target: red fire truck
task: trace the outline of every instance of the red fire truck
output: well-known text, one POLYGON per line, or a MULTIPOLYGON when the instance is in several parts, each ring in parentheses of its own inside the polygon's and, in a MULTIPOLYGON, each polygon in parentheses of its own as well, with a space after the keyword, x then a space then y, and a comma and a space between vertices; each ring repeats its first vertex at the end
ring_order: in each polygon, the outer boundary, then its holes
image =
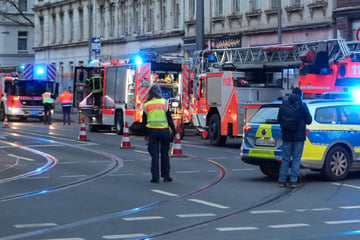
POLYGON ((56 67, 51 64, 25 64, 25 65, 9 67, 0 67, 0 92, 1 96, 0 111, 0 120, 4 120, 5 115, 11 118, 20 118, 22 121, 29 117, 38 118, 42 121, 44 116, 42 100, 42 93, 50 88, 55 96, 58 94, 58 83, 56 83, 56 67))
POLYGON ((100 66, 76 67, 74 77, 74 87, 75 91, 74 104, 79 110, 79 119, 84 119, 89 126, 90 131, 95 131, 104 126, 114 128, 118 134, 122 134, 125 123, 128 123, 129 128, 133 131, 142 130, 142 110, 143 104, 148 95, 148 91, 150 86, 155 83, 159 84, 162 90, 163 97, 168 99, 174 121, 179 126, 183 136, 184 129, 192 124, 191 117, 192 108, 191 99, 193 98, 190 79, 190 70, 189 65, 185 64, 182 57, 172 56, 161 56, 151 53, 142 53, 124 61, 112 60, 112 63, 104 63, 100 66), (99 111, 94 111, 94 95, 90 90, 86 79, 95 75, 99 75, 103 81, 103 90, 101 96, 99 111))
POLYGON ((212 145, 221 145, 225 144, 227 137, 242 137, 244 125, 263 103, 286 97, 294 86, 298 86, 303 90, 305 98, 315 98, 330 92, 343 92, 360 85, 360 42, 347 42, 343 40, 336 39, 320 41, 245 48, 223 49, 208 50, 196 52, 194 58, 195 62, 194 69, 198 83, 195 105, 194 124, 201 133, 202 137, 209 138, 212 145))
POLYGON ((302 63, 300 67, 300 74, 298 83, 296 85, 302 89, 305 98, 316 98, 325 93, 332 92, 347 92, 351 94, 353 90, 357 90, 360 86, 360 41, 329 40, 321 42, 321 43, 317 49, 309 50, 304 52, 301 57, 302 63))

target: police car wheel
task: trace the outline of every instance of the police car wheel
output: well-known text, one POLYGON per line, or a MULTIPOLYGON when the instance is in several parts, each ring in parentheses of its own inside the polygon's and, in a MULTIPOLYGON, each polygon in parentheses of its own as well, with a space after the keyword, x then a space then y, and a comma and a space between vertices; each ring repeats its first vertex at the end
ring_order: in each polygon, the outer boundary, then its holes
POLYGON ((279 174, 279 170, 280 170, 279 166, 271 166, 265 165, 261 165, 259 166, 262 173, 267 176, 273 178, 278 178, 279 174))
POLYGON ((351 161, 352 161, 349 153, 344 147, 338 146, 334 146, 328 153, 325 160, 321 173, 326 179, 333 181, 337 181, 345 179, 347 176, 351 165, 351 161))

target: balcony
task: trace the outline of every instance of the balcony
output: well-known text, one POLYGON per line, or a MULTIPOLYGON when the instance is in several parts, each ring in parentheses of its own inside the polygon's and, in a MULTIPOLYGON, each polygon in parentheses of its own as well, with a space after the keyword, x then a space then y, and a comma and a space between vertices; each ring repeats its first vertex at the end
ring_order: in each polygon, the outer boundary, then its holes
POLYGON ((309 9, 311 16, 311 18, 313 18, 313 14, 315 10, 321 10, 323 12, 324 18, 326 14, 327 5, 328 7, 328 2, 326 1, 319 1, 317 2, 308 4, 307 6, 309 9))
POLYGON ((285 8, 287 15, 289 21, 290 21, 291 15, 296 14, 294 13, 298 13, 300 16, 302 20, 303 16, 304 6, 300 4, 296 4, 294 5, 286 6, 285 8))

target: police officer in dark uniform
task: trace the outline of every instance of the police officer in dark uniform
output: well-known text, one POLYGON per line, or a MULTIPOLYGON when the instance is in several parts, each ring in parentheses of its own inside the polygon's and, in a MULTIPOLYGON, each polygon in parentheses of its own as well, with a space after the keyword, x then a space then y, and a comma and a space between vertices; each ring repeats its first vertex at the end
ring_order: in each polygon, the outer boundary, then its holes
POLYGON ((143 109, 143 123, 145 126, 145 139, 149 140, 148 146, 148 150, 152 158, 151 167, 152 178, 150 182, 155 183, 160 183, 159 168, 159 150, 160 148, 161 160, 161 176, 165 182, 170 182, 173 180, 170 176, 170 163, 169 159, 170 139, 170 134, 169 127, 171 128, 172 134, 176 134, 175 126, 169 109, 167 100, 161 97, 161 90, 159 86, 155 84, 150 88, 148 97, 144 104, 143 109))

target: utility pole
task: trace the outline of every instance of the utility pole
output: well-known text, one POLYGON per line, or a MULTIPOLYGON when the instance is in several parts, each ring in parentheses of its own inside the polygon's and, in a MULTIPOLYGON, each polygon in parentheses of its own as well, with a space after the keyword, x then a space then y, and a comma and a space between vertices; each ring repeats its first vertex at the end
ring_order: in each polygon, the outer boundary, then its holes
POLYGON ((204 48, 204 0, 196 0, 196 44, 197 50, 203 50, 204 48))
POLYGON ((279 0, 277 1, 278 5, 277 3, 278 19, 278 44, 281 44, 282 42, 282 32, 281 27, 282 29, 281 14, 282 13, 281 6, 281 0, 279 0))
MULTIPOLYGON (((94 19, 93 12, 91 6, 91 0, 88 0, 88 35, 89 33, 88 39, 89 43, 88 48, 88 55, 89 53, 88 60, 88 65, 91 62, 92 58, 92 51, 91 47, 92 43, 92 27, 93 17, 94 19)), ((94 5, 93 8, 95 7, 94 5)))

